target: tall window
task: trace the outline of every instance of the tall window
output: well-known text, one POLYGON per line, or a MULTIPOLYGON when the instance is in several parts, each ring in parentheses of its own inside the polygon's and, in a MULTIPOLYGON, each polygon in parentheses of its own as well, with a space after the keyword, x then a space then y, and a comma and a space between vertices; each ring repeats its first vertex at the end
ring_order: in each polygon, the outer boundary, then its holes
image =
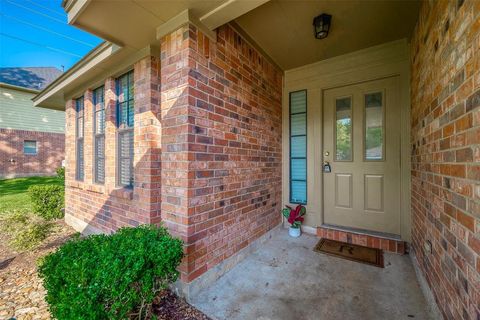
POLYGON ((301 90, 303 91, 291 92, 289 101, 290 107, 290 202, 292 203, 307 204, 307 90, 301 90))
POLYGON ((133 187, 134 177, 133 162, 134 152, 134 148, 133 144, 134 140, 134 134, 133 130, 134 124, 134 86, 133 71, 130 71, 117 79, 117 115, 118 137, 118 184, 122 186, 133 187))
POLYGON ((76 171, 76 180, 84 180, 84 100, 83 96, 75 100, 76 114, 76 156, 77 160, 76 171))
POLYGON ((104 96, 104 86, 98 88, 93 91, 94 119, 94 163, 94 178, 96 183, 104 183, 105 175, 105 119, 104 96))

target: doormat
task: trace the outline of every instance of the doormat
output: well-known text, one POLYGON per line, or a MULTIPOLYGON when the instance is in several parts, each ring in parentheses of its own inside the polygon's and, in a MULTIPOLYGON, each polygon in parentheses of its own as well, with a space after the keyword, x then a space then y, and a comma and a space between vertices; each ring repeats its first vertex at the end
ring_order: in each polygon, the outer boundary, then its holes
POLYGON ((383 251, 381 249, 371 248, 353 244, 322 238, 317 244, 314 249, 314 251, 341 258, 375 266, 382 268, 384 267, 383 255, 383 251))

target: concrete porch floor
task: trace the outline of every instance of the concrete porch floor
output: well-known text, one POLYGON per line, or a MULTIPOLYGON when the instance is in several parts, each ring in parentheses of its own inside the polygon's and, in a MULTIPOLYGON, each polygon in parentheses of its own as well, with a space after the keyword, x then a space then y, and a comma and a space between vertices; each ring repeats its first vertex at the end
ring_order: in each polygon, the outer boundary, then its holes
POLYGON ((417 280, 410 257, 391 254, 385 254, 385 268, 383 269, 314 252, 313 248, 319 239, 313 236, 304 234, 298 239, 289 238, 287 229, 277 229, 270 239, 212 285, 204 289, 191 300, 192 304, 214 319, 256 319, 261 320, 294 319, 313 319, 317 320, 330 319, 433 319, 417 280))

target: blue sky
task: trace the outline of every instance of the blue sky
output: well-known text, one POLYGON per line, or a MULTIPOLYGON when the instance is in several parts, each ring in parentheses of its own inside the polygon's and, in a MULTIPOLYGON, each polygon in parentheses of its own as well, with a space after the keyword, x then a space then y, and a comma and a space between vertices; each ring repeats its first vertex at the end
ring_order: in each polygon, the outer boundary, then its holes
POLYGON ((74 64, 83 56, 103 40, 67 24, 67 17, 61 5, 61 0, 0 0, 0 67, 30 67, 51 66, 62 69, 62 64, 66 70, 74 64))

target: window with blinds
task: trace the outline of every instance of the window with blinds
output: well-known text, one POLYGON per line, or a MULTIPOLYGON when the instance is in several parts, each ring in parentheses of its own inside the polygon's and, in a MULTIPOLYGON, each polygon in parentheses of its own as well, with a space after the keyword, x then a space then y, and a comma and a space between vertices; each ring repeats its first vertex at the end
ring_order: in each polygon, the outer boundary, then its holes
POLYGON ((37 153, 37 141, 33 140, 24 140, 23 150, 25 155, 36 155, 37 153))
POLYGON ((94 117, 93 121, 94 125, 94 179, 96 183, 104 184, 105 178, 105 118, 104 95, 104 86, 98 88, 93 91, 93 101, 94 111, 93 113, 94 117))
POLYGON ((83 181, 84 177, 84 98, 83 96, 75 100, 76 116, 76 179, 82 181, 83 181))
POLYGON ((117 79, 117 115, 118 137, 118 184, 122 186, 133 187, 134 179, 134 170, 133 166, 134 150, 134 133, 133 129, 134 125, 134 86, 133 71, 130 71, 117 79))
POLYGON ((291 92, 289 96, 290 131, 290 202, 298 204, 307 204, 307 93, 306 89, 301 91, 291 92))

